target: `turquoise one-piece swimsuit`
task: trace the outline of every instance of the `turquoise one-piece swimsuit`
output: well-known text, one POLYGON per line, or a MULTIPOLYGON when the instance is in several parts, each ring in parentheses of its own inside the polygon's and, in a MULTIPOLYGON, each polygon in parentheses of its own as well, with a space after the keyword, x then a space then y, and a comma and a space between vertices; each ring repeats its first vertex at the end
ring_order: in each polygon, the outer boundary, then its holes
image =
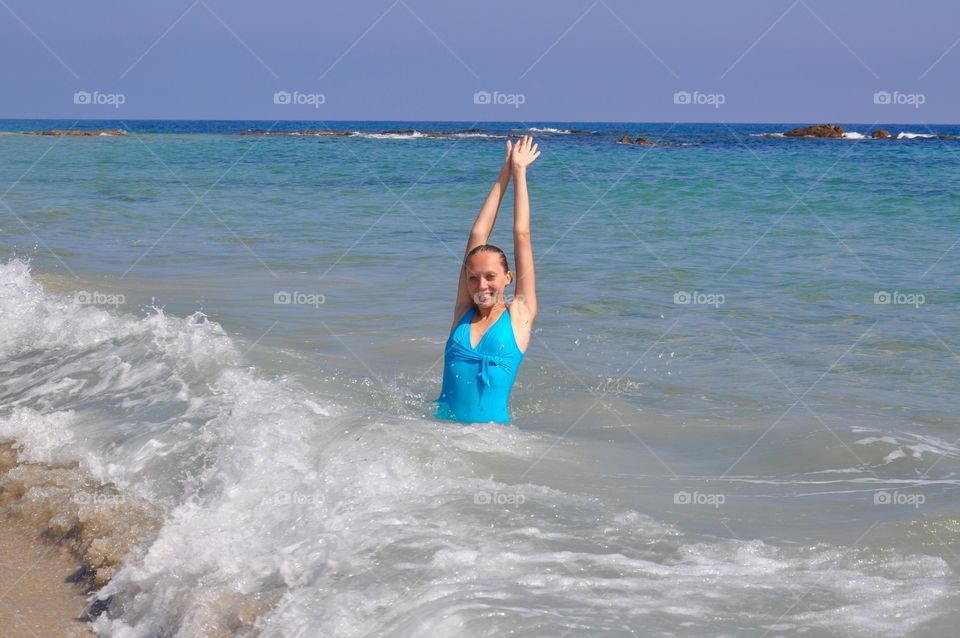
POLYGON ((509 422, 508 398, 524 355, 516 343, 509 310, 505 310, 481 338, 475 349, 470 343, 470 321, 476 313, 475 307, 465 312, 449 336, 445 346, 443 382, 440 395, 435 401, 437 405, 434 417, 464 422, 509 422))

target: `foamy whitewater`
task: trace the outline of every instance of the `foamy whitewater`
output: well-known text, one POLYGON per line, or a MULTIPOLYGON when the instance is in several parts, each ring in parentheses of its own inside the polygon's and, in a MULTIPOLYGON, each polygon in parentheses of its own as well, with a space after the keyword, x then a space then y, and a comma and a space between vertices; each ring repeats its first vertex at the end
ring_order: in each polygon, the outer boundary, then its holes
POLYGON ((495 468, 538 458, 556 441, 502 426, 452 426, 419 420, 379 422, 361 418, 342 405, 304 391, 293 379, 266 379, 248 365, 222 328, 199 315, 178 319, 155 309, 140 318, 80 305, 72 298, 45 294, 24 263, 15 259, 0 268, 5 417, 0 422, 0 434, 22 444, 21 461, 78 464, 100 483, 116 484, 121 494, 145 498, 162 507, 165 520, 156 535, 143 539, 143 554, 123 565, 97 598, 110 600, 110 609, 93 624, 103 636, 204 636, 215 626, 267 636, 441 636, 601 634, 626 635, 672 626, 685 635, 737 635, 742 627, 778 632, 801 626, 820 626, 851 635, 903 635, 935 615, 956 578, 941 558, 822 545, 780 547, 762 542, 704 538, 636 512, 535 483, 497 481, 489 475, 495 468))
MULTIPOLYGON (((205 168, 213 142, 230 165, 236 143, 253 152, 221 188, 232 204, 216 206, 236 235, 200 209, 127 275, 131 255, 140 256, 194 199, 132 139, 64 140, 9 199, 79 278, 68 276, 30 234, 8 238, 0 268, 0 437, 16 454, 6 465, 0 448, 0 504, 35 526, 77 539, 72 549, 96 572, 94 631, 107 637, 206 636, 937 636, 950 634, 957 623, 960 446, 955 443, 956 362, 923 327, 954 344, 956 290, 927 281, 925 303, 895 305, 918 284, 856 279, 853 262, 812 216, 807 227, 791 216, 750 256, 733 262, 779 215, 778 197, 749 154, 735 151, 741 137, 792 168, 803 142, 754 138, 745 130, 722 151, 665 146, 639 165, 658 174, 627 181, 609 204, 624 217, 655 211, 637 230, 675 271, 663 271, 624 228, 605 218, 584 220, 570 249, 546 250, 584 210, 564 172, 546 162, 530 186, 546 239, 536 245, 544 312, 512 399, 513 424, 461 425, 430 418, 453 291, 443 246, 414 247, 427 234, 401 206, 370 232, 370 244, 342 253, 395 200, 367 169, 401 192, 430 166, 438 148, 454 143, 450 173, 426 178, 408 200, 444 241, 459 249, 483 191, 458 184, 484 158, 494 179, 502 140, 268 139, 270 152, 238 135, 145 135, 170 162, 199 162, 183 170, 210 183, 223 171, 205 168), (308 169, 343 214, 326 219, 291 154, 325 165, 330 173, 308 169), (704 228, 716 228, 735 249, 724 263, 692 245, 704 228), (317 290, 328 297, 315 307, 276 306, 276 290, 317 290), (251 183, 284 214, 258 215, 234 190, 256 199, 251 183), (345 148, 393 162, 354 167, 332 153, 345 148), (72 159, 92 153, 117 160, 113 174, 72 159), (339 256, 342 263, 318 289, 302 273, 326 269, 339 256), (466 202, 449 226, 438 211, 451 209, 440 190, 466 202), (569 254, 591 254, 589 274, 570 266, 569 254), (709 198, 719 217, 688 224, 709 198), (90 303, 91 291, 124 295, 114 303, 90 303), (873 300, 879 286, 898 291, 887 306, 873 300), (731 278, 703 281, 699 268, 721 274, 730 267, 731 278), (624 255, 643 255, 645 267, 623 266, 624 255), (243 226, 246 214, 267 225, 259 231, 243 226), (730 184, 712 189, 721 166, 730 184), (701 295, 727 296, 695 308, 701 295), (266 273, 246 245, 278 274, 266 273)), ((826 179, 824 193, 850 188, 850 225, 831 216, 837 201, 819 193, 809 204, 885 278, 901 227, 884 184, 848 186, 856 166, 826 179), (891 215, 883 225, 862 222, 879 210, 891 215)), ((0 151, 32 163, 33 138, 6 136, 0 151)), ((617 130, 602 142, 628 167, 649 150, 617 147, 617 130)), ((829 168, 838 146, 813 143, 817 163, 829 168)), ((946 246, 938 246, 908 268, 920 274, 946 246)), ((576 146, 555 148, 578 171, 576 146)), ((911 142, 909 153, 943 153, 941 148, 911 142)), ((586 125, 557 124, 565 141, 586 125)), ((942 238, 948 213, 927 220, 942 238)), ((956 268, 948 255, 930 279, 956 268)), ((820 171, 783 170, 811 182, 820 171)), ((942 176, 917 191, 932 193, 942 176)))

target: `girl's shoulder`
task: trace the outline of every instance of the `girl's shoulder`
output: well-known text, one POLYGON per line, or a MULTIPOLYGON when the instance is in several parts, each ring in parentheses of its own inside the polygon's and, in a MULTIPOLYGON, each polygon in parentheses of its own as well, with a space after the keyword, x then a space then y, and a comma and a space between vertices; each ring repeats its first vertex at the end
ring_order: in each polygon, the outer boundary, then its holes
POLYGON ((519 350, 523 355, 527 351, 532 335, 532 327, 535 317, 523 303, 518 300, 514 300, 508 308, 515 341, 519 350))

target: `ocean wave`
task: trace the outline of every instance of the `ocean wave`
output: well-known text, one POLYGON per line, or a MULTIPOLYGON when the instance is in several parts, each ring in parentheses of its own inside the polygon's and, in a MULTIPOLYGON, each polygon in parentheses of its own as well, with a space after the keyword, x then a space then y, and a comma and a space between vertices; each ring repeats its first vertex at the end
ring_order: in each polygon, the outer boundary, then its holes
POLYGON ((451 133, 446 135, 447 137, 454 138, 465 138, 488 139, 505 139, 509 136, 489 133, 475 133, 463 132, 461 133, 451 133))
POLYGON ((572 130, 547 127, 540 128, 536 127, 530 127, 524 130, 532 132, 539 133, 562 134, 571 134, 574 132, 572 130))
POLYGON ((481 130, 455 131, 430 131, 406 130, 404 131, 388 131, 376 133, 364 132, 357 132, 357 136, 368 139, 422 139, 426 138, 439 139, 476 139, 480 140, 499 139, 504 139, 508 136, 485 132, 481 130))
POLYGON ((909 459, 922 460, 925 455, 931 455, 935 458, 946 457, 955 459, 960 458, 960 447, 931 435, 894 431, 887 432, 861 426, 854 426, 851 430, 855 433, 866 433, 872 435, 856 440, 855 444, 882 448, 886 452, 881 464, 887 464, 902 459, 909 459))
POLYGON ((427 134, 414 129, 410 131, 373 133, 359 133, 360 137, 371 139, 418 139, 430 136, 427 134))
POLYGON ((895 139, 930 139, 939 137, 935 134, 913 133, 911 132, 899 132, 895 139))
POLYGON ((243 136, 278 137, 318 137, 322 138, 331 137, 350 137, 359 135, 359 131, 339 131, 327 129, 318 130, 316 129, 308 129, 289 131, 251 129, 239 134, 243 136))
POLYGON ((688 535, 649 516, 603 500, 524 480, 525 473, 498 469, 553 463, 559 439, 502 425, 454 425, 398 414, 373 413, 309 391, 293 377, 268 378, 246 362, 240 347, 219 325, 198 314, 180 318, 149 308, 143 317, 82 305, 70 296, 45 292, 21 260, 0 264, 0 373, 0 436, 15 441, 0 449, 3 493, 39 524, 81 529, 87 563, 102 560, 96 598, 106 610, 93 623, 101 636, 255 634, 263 636, 464 635, 558 635, 575 630, 594 634, 657 623, 702 634, 782 623, 859 635, 903 635, 939 612, 954 575, 940 558, 817 544, 781 547, 758 540, 719 540, 688 535), (814 615, 805 608, 781 609, 797 596, 816 598, 814 615))
POLYGON ((506 139, 506 135, 486 132, 482 129, 473 129, 458 131, 422 131, 414 129, 404 130, 388 130, 376 132, 353 130, 319 130, 303 129, 305 130, 285 131, 249 130, 240 134, 246 136, 280 137, 301 138, 331 138, 354 137, 366 139, 393 140, 423 139, 427 138, 438 139, 506 139))

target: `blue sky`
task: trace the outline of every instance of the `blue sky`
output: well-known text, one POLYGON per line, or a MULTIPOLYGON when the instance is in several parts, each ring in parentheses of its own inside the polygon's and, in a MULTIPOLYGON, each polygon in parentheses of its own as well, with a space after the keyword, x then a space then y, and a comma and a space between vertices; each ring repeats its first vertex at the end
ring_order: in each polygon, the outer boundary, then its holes
POLYGON ((395 120, 838 122, 956 123, 960 92, 960 6, 946 0, 920 2, 791 0, 683 0, 654 3, 606 0, 465 3, 451 0, 381 0, 353 3, 324 3, 290 0, 267 3, 232 0, 170 0, 161 3, 1 0, 0 39, 4 87, 0 118, 390 119, 395 120), (490 93, 489 103, 473 98, 478 90, 490 93))

